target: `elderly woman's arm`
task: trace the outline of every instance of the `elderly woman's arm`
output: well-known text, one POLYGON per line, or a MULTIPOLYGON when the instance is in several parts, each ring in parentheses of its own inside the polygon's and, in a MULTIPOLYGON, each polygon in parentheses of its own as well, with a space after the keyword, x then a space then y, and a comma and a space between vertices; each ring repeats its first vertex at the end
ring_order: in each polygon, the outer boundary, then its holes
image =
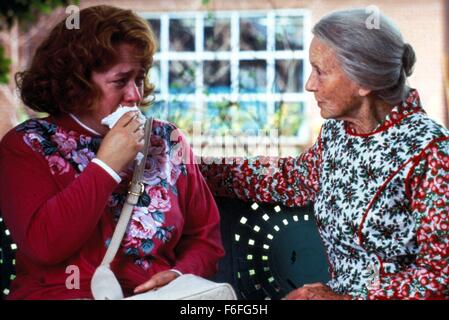
POLYGON ((308 150, 296 158, 291 157, 281 158, 272 158, 260 156, 249 158, 227 158, 223 159, 207 158, 200 165, 200 169, 209 186, 216 195, 235 197, 245 200, 249 200, 261 202, 278 202, 290 206, 303 206, 314 201, 319 188, 319 183, 322 158, 322 144, 320 136, 314 145, 308 150))
POLYGON ((416 239, 419 249, 415 262, 409 268, 394 274, 382 275, 377 288, 369 291, 361 297, 371 299, 431 299, 447 297, 449 290, 449 140, 438 142, 427 148, 421 155, 419 161, 410 175, 407 182, 412 210, 414 215, 419 223, 416 232, 416 239))

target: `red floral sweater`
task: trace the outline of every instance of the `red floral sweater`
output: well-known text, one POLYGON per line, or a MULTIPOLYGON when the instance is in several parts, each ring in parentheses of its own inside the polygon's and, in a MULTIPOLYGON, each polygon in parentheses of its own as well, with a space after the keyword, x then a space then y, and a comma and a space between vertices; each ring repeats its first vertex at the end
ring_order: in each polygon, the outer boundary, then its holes
MULTIPOLYGON (((122 180, 119 185, 102 167, 91 161, 95 156, 101 142, 101 137, 93 136, 68 116, 38 120, 29 120, 10 131, 2 140, 0 146, 0 210, 18 248, 16 259, 16 278, 12 283, 9 299, 60 299, 91 298, 90 281, 93 273, 102 260, 122 207, 132 172, 132 167, 119 174, 122 180), (79 275, 79 288, 75 282, 79 275)), ((191 149, 172 124, 155 120, 144 180, 145 190, 134 210, 120 250, 111 266, 127 295, 138 285, 148 280, 154 273, 173 268, 183 272, 209 277, 217 271, 217 262, 224 254, 220 236, 219 213, 213 198, 197 166, 183 160, 192 158, 191 149)))
POLYGON ((201 165, 201 169, 213 191, 220 195, 236 196, 242 199, 263 202, 280 202, 288 206, 301 206, 313 201, 317 225, 328 254, 332 279, 328 284, 335 292, 349 294, 358 299, 437 299, 449 297, 449 131, 428 118, 422 109, 417 91, 412 89, 407 99, 395 107, 380 126, 370 134, 359 135, 351 131, 344 121, 327 120, 314 146, 297 158, 282 158, 278 159, 259 157, 244 159, 226 159, 227 164, 221 164, 224 160, 201 165))

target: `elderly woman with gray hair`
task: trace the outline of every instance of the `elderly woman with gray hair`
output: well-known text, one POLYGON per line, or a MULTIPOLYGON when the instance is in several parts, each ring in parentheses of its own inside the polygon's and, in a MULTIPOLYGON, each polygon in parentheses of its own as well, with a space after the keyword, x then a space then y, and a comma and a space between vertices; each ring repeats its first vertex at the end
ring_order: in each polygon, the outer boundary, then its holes
POLYGON ((380 29, 369 29, 365 24, 367 16, 364 10, 357 9, 334 12, 324 17, 313 28, 314 37, 310 47, 311 74, 306 85, 307 90, 314 93, 322 117, 326 119, 316 143, 307 151, 296 158, 267 159, 262 157, 251 158, 229 164, 202 164, 202 171, 214 191, 221 195, 236 196, 242 199, 263 202, 280 202, 290 206, 302 206, 313 201, 317 225, 328 255, 331 279, 327 284, 308 284, 291 292, 286 299, 433 299, 449 297, 449 131, 430 119, 423 110, 417 91, 405 85, 416 59, 413 48, 404 42, 400 32, 384 15, 380 16, 380 29))

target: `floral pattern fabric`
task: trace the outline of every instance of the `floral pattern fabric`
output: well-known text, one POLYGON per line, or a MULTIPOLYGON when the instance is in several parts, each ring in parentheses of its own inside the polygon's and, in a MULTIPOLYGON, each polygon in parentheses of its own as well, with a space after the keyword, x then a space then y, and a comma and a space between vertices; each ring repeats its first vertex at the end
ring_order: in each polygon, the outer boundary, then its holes
MULTIPOLYGON (((130 224, 129 224, 122 243, 124 253, 133 257, 136 264, 145 269, 150 268, 153 257, 152 253, 157 245, 169 243, 174 226, 165 224, 165 215, 171 210, 172 206, 169 193, 177 195, 176 183, 180 175, 187 175, 186 166, 179 160, 182 156, 182 150, 179 146, 180 140, 172 141, 173 131, 178 129, 167 123, 154 121, 150 147, 143 179, 145 189, 133 211, 130 224)), ((32 119, 17 127, 17 131, 24 131, 23 141, 34 150, 44 156, 53 175, 60 175, 68 173, 71 167, 75 170, 75 176, 79 175, 95 156, 101 142, 101 138, 88 136, 72 131, 67 131, 47 121, 32 119)), ((117 222, 126 197, 129 181, 131 180, 133 167, 131 166, 120 174, 122 180, 117 190, 109 198, 108 204, 117 222)), ((104 245, 109 245, 109 238, 104 245)))
POLYGON ((421 106, 417 90, 412 90, 406 100, 394 108, 382 124, 370 134, 356 135, 343 121, 327 120, 315 145, 299 157, 265 161, 265 166, 259 164, 262 158, 247 159, 230 165, 216 164, 202 165, 202 171, 213 190, 220 194, 235 195, 240 198, 266 202, 281 202, 289 206, 301 206, 313 200, 317 225, 328 254, 332 279, 328 284, 335 292, 349 294, 358 299, 419 299, 449 297, 449 132, 426 116, 421 106))

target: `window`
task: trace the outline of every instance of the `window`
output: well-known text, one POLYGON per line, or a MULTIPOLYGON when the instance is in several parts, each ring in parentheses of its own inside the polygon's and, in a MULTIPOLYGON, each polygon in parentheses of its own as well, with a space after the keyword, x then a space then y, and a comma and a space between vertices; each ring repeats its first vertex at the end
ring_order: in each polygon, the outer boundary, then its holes
POLYGON ((310 19, 309 12, 304 10, 273 10, 275 11, 225 12, 141 13, 152 27, 158 40, 159 46, 149 80, 156 85, 155 103, 148 112, 157 117, 173 122, 185 132, 191 135, 201 130, 201 139, 211 142, 210 136, 230 135, 239 136, 243 138, 266 134, 275 129, 277 139, 282 139, 282 146, 291 145, 296 147, 295 153, 305 141, 304 133, 307 122, 305 118, 307 103, 304 92, 305 78, 309 72, 307 60, 309 39, 310 19))

